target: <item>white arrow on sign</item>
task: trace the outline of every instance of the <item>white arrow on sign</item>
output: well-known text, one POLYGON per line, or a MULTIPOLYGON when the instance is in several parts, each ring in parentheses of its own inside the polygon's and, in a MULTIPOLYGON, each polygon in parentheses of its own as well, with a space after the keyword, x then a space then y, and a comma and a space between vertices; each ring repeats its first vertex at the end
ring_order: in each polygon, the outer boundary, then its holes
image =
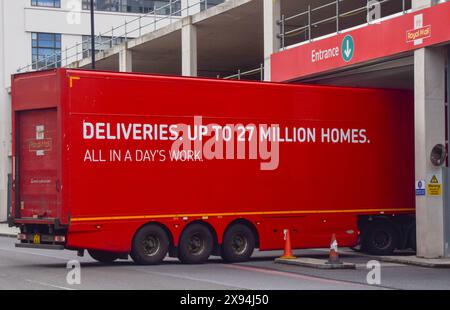
POLYGON ((352 51, 351 47, 350 49, 349 41, 348 39, 346 42, 346 49, 343 51, 348 59, 352 51))

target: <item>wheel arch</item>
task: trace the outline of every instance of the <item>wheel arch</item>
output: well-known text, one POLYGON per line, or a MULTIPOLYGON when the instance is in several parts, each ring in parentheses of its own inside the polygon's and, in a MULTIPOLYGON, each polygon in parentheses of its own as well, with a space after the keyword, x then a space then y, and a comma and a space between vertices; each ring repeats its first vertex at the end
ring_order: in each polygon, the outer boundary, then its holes
POLYGON ((389 215, 374 215, 370 216, 359 216, 358 219, 358 227, 361 231, 363 233, 365 229, 366 228, 372 225, 387 223, 389 224, 400 234, 402 233, 400 229, 399 224, 395 221, 393 216, 389 215))
POLYGON ((409 233, 412 228, 415 224, 415 218, 409 214, 385 214, 383 215, 368 215, 358 216, 358 227, 361 233, 360 239, 362 240, 365 238, 365 234, 372 225, 381 224, 389 224, 397 232, 399 239, 398 249, 403 249, 407 246, 409 233))

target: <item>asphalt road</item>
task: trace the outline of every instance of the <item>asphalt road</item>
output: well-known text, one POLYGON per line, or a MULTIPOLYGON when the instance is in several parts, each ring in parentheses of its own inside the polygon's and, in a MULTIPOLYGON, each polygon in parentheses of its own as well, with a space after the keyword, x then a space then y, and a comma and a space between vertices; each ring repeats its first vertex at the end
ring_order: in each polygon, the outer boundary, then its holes
MULTIPOLYGON (((273 260, 280 252, 255 253, 254 257, 250 262, 238 264, 223 264, 220 258, 212 257, 209 263, 201 265, 183 265, 175 259, 167 258, 162 265, 154 266, 137 266, 130 260, 122 260, 110 265, 101 265, 87 255, 81 258, 71 251, 55 251, 14 248, 14 238, 0 237, 0 289, 14 290, 19 289, 45 290, 108 289, 211 289, 226 290, 231 289, 276 290, 302 290, 317 289, 332 290, 337 289, 350 290, 373 289, 450 289, 450 269, 434 269, 386 263, 382 263, 381 274, 381 285, 367 285, 366 278, 368 271, 366 264, 369 259, 365 257, 344 257, 345 261, 357 263, 357 270, 322 270, 275 264, 273 260), (76 259, 81 263, 81 284, 69 285, 66 279, 68 273, 67 262, 76 259)), ((319 249, 311 251, 298 251, 297 254, 324 255, 319 249)))

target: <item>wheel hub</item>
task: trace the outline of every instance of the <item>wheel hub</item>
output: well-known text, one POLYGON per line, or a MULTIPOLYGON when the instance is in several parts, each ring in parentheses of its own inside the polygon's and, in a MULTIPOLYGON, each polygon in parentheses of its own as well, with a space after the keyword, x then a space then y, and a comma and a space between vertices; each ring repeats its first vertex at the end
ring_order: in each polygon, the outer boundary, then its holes
POLYGON ((152 256, 156 254, 159 250, 160 246, 160 243, 159 238, 156 237, 152 235, 150 235, 145 238, 142 243, 143 243, 144 254, 148 256, 152 256))
POLYGON ((248 246, 248 242, 246 238, 240 234, 235 234, 232 238, 232 248, 235 253, 239 255, 245 252, 248 246))
POLYGON ((378 231, 375 236, 374 241, 375 245, 379 248, 384 248, 388 246, 390 242, 390 238, 388 234, 382 231, 378 231))
POLYGON ((205 242, 201 236, 197 234, 193 234, 189 240, 188 245, 188 249, 189 253, 194 254, 192 255, 197 255, 201 254, 204 250, 205 246, 205 242))

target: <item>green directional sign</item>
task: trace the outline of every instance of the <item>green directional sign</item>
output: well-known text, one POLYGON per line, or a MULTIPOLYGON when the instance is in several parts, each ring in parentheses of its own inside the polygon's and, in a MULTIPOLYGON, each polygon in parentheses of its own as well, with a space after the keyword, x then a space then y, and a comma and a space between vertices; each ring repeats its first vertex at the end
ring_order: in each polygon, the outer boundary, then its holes
POLYGON ((350 35, 346 35, 348 36, 345 36, 342 42, 341 51, 341 55, 344 61, 347 62, 351 61, 354 55, 355 51, 355 46, 353 37, 350 35))

